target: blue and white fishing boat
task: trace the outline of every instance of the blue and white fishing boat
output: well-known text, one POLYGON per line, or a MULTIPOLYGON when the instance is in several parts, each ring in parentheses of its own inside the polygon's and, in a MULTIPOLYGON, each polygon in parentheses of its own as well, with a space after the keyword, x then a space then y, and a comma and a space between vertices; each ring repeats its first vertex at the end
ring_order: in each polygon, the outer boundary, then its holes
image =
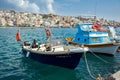
POLYGON ((85 46, 90 48, 88 49, 95 53, 98 53, 105 54, 113 56, 116 52, 119 46, 120 46, 119 43, 112 41, 111 40, 109 36, 108 32, 106 28, 100 28, 99 26, 99 29, 95 28, 95 27, 94 25, 90 23, 85 23, 87 24, 79 24, 77 25, 78 29, 78 31, 74 39, 73 40, 70 38, 66 38, 66 40, 71 44, 78 45, 82 46, 80 45, 84 45, 85 46))

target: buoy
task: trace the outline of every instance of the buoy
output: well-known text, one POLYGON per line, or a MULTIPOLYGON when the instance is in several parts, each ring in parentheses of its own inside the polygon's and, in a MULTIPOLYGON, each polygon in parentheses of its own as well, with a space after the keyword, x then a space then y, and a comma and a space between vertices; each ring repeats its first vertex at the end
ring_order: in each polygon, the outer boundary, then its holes
POLYGON ((21 41, 21 38, 19 30, 18 31, 16 35, 16 39, 17 41, 21 41))

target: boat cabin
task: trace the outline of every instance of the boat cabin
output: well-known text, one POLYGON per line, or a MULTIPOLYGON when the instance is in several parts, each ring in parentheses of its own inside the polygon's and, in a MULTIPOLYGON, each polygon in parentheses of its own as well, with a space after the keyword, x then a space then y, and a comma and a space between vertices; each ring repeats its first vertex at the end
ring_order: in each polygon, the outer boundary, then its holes
POLYGON ((56 40, 52 40, 50 44, 51 44, 51 51, 55 52, 64 51, 63 43, 61 39, 54 39, 56 40))
POLYGON ((40 49, 38 50, 44 51, 48 51, 55 52, 64 51, 64 48, 62 40, 58 39, 54 40, 51 40, 51 41, 44 44, 42 44, 40 45, 40 49))
POLYGON ((110 39, 107 31, 99 31, 92 28, 93 26, 93 24, 78 24, 77 27, 78 27, 78 31, 73 42, 79 43, 82 44, 100 44, 109 43, 110 41, 110 39))

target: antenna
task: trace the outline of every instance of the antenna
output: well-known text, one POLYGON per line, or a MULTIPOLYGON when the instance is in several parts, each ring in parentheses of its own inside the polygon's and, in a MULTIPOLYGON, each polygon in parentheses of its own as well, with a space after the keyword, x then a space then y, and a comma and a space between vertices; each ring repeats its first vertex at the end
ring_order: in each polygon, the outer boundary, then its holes
POLYGON ((98 1, 99 0, 96 0, 95 4, 94 13, 95 11, 94 15, 95 13, 94 20, 96 20, 97 10, 96 12, 98 1))

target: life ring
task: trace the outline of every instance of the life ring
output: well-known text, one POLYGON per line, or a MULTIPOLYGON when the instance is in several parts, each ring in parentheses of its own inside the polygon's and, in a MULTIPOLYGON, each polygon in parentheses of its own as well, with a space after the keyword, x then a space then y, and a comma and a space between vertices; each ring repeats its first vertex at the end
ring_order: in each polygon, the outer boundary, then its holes
POLYGON ((93 24, 92 29, 96 29, 96 28, 93 24))
POLYGON ((51 33, 49 29, 46 29, 46 33, 47 37, 50 37, 51 35, 51 33))

